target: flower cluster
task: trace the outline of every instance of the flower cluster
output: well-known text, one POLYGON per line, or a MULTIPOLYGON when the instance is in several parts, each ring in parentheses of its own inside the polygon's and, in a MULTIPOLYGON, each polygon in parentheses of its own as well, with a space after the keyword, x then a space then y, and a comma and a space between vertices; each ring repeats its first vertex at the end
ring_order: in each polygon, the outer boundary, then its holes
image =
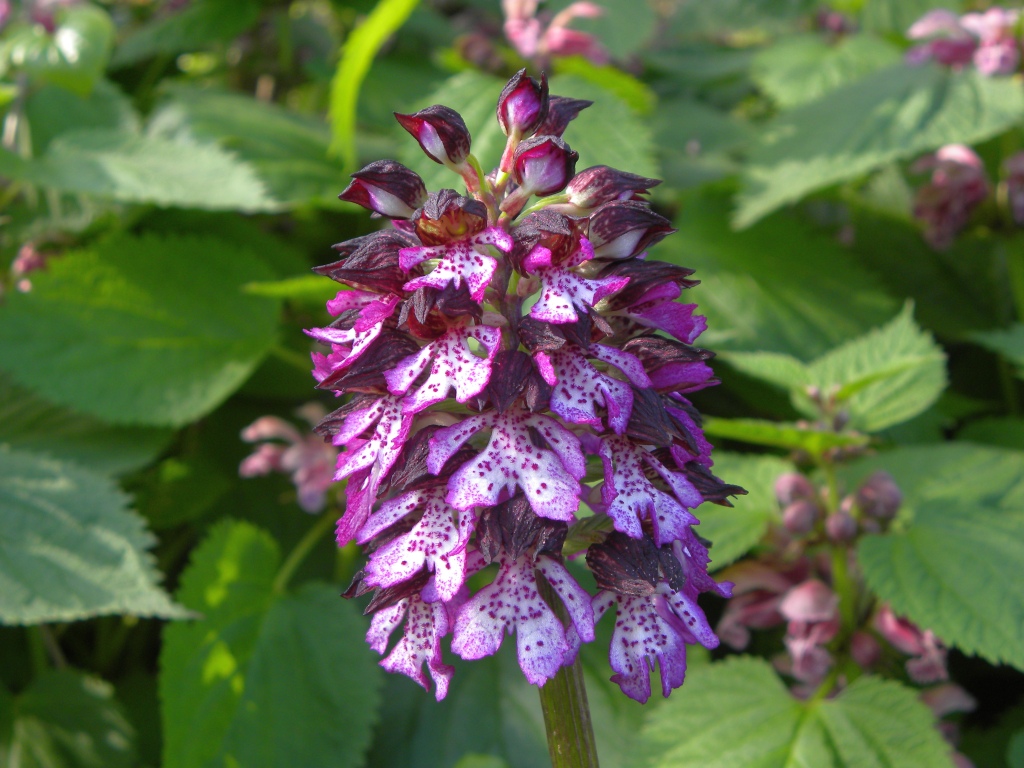
MULTIPOLYGON (((843 685, 850 664, 863 671, 878 670, 902 661, 907 677, 916 684, 929 686, 920 696, 940 717, 973 708, 973 701, 963 690, 949 681, 945 647, 932 631, 919 628, 883 603, 872 610, 859 611, 855 606, 869 604, 856 595, 845 597, 854 611, 843 620, 836 568, 839 557, 849 585, 859 584, 856 563, 851 554, 858 536, 883 532, 899 514, 903 495, 891 475, 877 470, 828 513, 827 492, 816 488, 804 475, 793 473, 780 476, 774 490, 781 509, 781 526, 773 531, 768 544, 757 557, 729 567, 722 575, 733 582, 734 598, 729 602, 715 630, 723 642, 737 650, 744 650, 751 641, 751 631, 785 626, 784 653, 774 658, 776 669, 794 679, 792 693, 799 698, 811 696, 824 685, 827 691, 843 685), (838 656, 847 661, 840 667, 838 656)), ((948 736, 954 736, 951 724, 943 723, 948 736)), ((965 758, 955 755, 963 766, 965 758)))
POLYGON ((582 56, 599 65, 608 64, 609 53, 593 35, 569 28, 569 23, 575 18, 595 18, 603 15, 603 9, 595 3, 582 1, 572 3, 549 20, 538 18, 538 0, 501 0, 505 19, 503 27, 506 36, 518 53, 526 59, 545 58, 553 56, 582 56))
POLYGON ((907 55, 908 62, 915 64, 934 61, 945 66, 960 69, 972 64, 982 74, 987 76, 1011 74, 1017 70, 1021 60, 1020 42, 1018 33, 1019 11, 993 7, 982 13, 969 13, 962 15, 940 9, 931 11, 912 25, 906 34, 910 39, 925 42, 912 48, 907 55))
POLYGON ((460 115, 443 105, 396 117, 431 159, 463 177, 468 195, 449 189, 429 193, 417 173, 393 161, 378 161, 357 172, 341 197, 392 220, 389 228, 336 245, 340 260, 316 269, 346 286, 327 306, 335 321, 306 332, 331 350, 312 354, 318 387, 349 398, 316 428, 341 449, 334 480, 347 480, 347 508, 336 529, 339 546, 356 539, 369 557, 347 595, 374 593, 366 611, 374 616, 367 638, 388 670, 404 673, 444 698, 454 669, 442 661, 442 641, 465 660, 494 654, 507 634, 515 633, 520 666, 530 683, 542 685, 576 657, 581 642, 593 641, 595 620, 612 607, 618 613, 610 657, 616 683, 640 702, 650 696, 650 672, 659 661, 664 695, 684 680, 686 644, 719 644, 696 600, 702 592, 730 593, 707 575, 708 545, 693 532, 693 507, 743 491, 714 478, 709 446, 687 395, 714 382, 707 352, 691 345, 706 326, 693 305, 674 301, 692 284, 691 270, 646 259, 646 250, 674 230, 642 197, 657 181, 599 165, 575 174, 577 156, 561 135, 587 102, 549 95, 546 80, 529 78, 523 70, 510 79, 498 99, 497 119, 508 140, 497 169, 486 174, 470 151, 472 139, 460 115), (561 548, 583 526, 591 544, 585 557, 600 590, 591 598, 568 571, 561 548), (472 595, 466 579, 486 568, 493 577, 472 595), (403 635, 388 651, 390 636, 404 623, 403 635), (581 500, 594 512, 581 523, 581 500))
MULTIPOLYGON (((968 226, 975 213, 984 203, 992 198, 993 186, 990 182, 981 159, 971 148, 964 145, 955 144, 944 147, 915 161, 911 167, 913 173, 930 173, 928 181, 916 190, 913 206, 913 216, 923 224, 924 238, 934 249, 945 250, 952 245, 956 236, 968 226)), ((1005 159, 1002 164, 1003 178, 997 199, 1006 207, 1005 216, 1017 226, 1024 226, 1024 152, 1018 152, 1005 159)))

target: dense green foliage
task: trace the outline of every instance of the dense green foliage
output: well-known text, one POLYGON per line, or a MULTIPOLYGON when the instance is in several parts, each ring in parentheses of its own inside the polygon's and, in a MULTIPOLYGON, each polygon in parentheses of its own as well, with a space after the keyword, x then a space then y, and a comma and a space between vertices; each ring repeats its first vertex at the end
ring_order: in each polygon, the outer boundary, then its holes
MULTIPOLYGON (((500 0, 191 0, 86 0, 55 11, 53 30, 27 20, 25 0, 0 31, 0 768, 385 766, 533 768, 548 759, 537 693, 519 675, 512 650, 457 668, 449 696, 440 704, 404 677, 386 676, 364 642, 363 602, 337 598, 361 564, 354 548, 337 551, 329 534, 345 503, 341 488, 317 516, 304 514, 285 475, 240 478, 239 463, 253 450, 238 435, 258 417, 273 413, 306 430, 295 409, 330 397, 313 389, 305 328, 324 325, 331 281, 309 277, 309 267, 335 260, 330 245, 375 227, 363 210, 336 200, 352 169, 391 156, 422 174, 428 188, 457 186, 458 178, 425 157, 390 116, 440 102, 464 115, 477 157, 497 157, 505 143, 492 114, 501 83, 520 66, 544 64, 554 94, 595 101, 566 134, 582 169, 599 163, 664 180, 652 200, 680 231, 656 247, 656 257, 695 269, 702 283, 683 298, 700 304, 720 386, 696 395, 720 477, 749 491, 730 508, 704 504, 698 511, 716 571, 764 552, 782 520, 774 480, 796 468, 846 494, 878 468, 892 474, 904 496, 897 520, 854 546, 871 610, 883 602, 949 646, 951 677, 978 702, 974 713, 956 716, 962 751, 980 768, 1024 765, 1024 236, 1007 211, 1005 177, 948 250, 933 249, 912 216, 917 158, 950 143, 973 145, 992 180, 1024 142, 1024 86, 1019 75, 999 77, 904 62, 906 28, 937 3, 927 0, 667 0, 601 0, 605 16, 573 22, 604 43, 611 65, 576 57, 524 62, 502 36, 500 0), (857 31, 834 35, 814 26, 819 11, 842 12, 857 31)), ((950 749, 895 655, 867 674, 844 669, 846 688, 795 698, 771 662, 782 633, 764 632, 740 658, 725 649, 690 655, 690 677, 670 699, 639 706, 609 682, 607 619, 582 658, 604 768, 805 766, 927 768, 950 765, 950 749)), ((710 599, 704 607, 714 621, 724 603, 710 599)))

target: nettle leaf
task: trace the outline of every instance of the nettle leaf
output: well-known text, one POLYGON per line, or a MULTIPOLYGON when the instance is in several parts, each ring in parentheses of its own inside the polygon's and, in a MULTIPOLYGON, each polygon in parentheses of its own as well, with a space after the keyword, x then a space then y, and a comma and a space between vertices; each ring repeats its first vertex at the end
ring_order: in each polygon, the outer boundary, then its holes
POLYGON ((261 4, 256 0, 235 0, 229 4, 217 0, 196 0, 169 15, 161 15, 133 32, 121 42, 112 59, 113 67, 125 67, 141 60, 159 55, 171 55, 203 48, 210 43, 220 40, 230 40, 243 32, 258 20, 261 4))
POLYGON ((159 576, 147 551, 155 542, 141 518, 128 509, 128 498, 108 479, 71 465, 0 446, 0 526, 5 534, 0 540, 0 622, 14 624, 68 621, 110 614, 179 618, 188 615, 158 586, 159 576))
POLYGON ((803 34, 781 39, 758 53, 753 62, 751 74, 756 84, 782 108, 787 109, 816 99, 836 88, 858 80, 873 72, 901 61, 901 50, 893 44, 870 35, 862 34, 845 36, 833 44, 818 34, 803 34))
POLYGON ((693 670, 680 690, 648 717, 639 742, 647 768, 672 768, 697 764, 706 768, 786 768, 790 766, 813 766, 817 768, 853 768, 863 766, 882 768, 953 768, 949 748, 935 728, 933 714, 917 698, 916 692, 894 682, 867 675, 859 678, 834 699, 801 702, 792 697, 766 661, 741 656, 693 670))
POLYGON ((774 493, 775 480, 782 474, 797 471, 791 462, 773 456, 759 456, 714 451, 714 473, 731 484, 739 485, 747 490, 747 495, 732 497, 732 508, 706 503, 694 512, 701 522, 696 532, 713 543, 710 553, 712 558, 711 569, 718 570, 737 560, 761 540, 771 522, 780 520, 779 506, 774 493))
POLYGON ((214 527, 205 541, 195 551, 178 593, 181 603, 203 614, 202 620, 166 626, 160 660, 160 686, 164 731, 163 765, 169 768, 234 765, 256 768, 285 765, 350 767, 362 765, 380 700, 381 673, 363 640, 366 624, 353 605, 339 599, 337 587, 309 582, 290 595, 276 592, 273 584, 281 562, 277 544, 267 533, 247 523, 225 520, 214 527))
POLYGON ((86 97, 57 86, 45 86, 30 93, 26 99, 25 110, 31 132, 32 150, 37 155, 44 154, 52 139, 65 132, 87 128, 113 129, 128 132, 139 131, 139 119, 128 98, 111 81, 100 79, 86 97))
POLYGON ((1000 355, 1018 368, 1017 375, 1024 379, 1024 324, 1017 323, 1007 329, 980 332, 973 334, 971 338, 984 347, 1000 355))
POLYGON ((865 30, 883 34, 891 34, 904 35, 911 25, 931 10, 941 8, 946 9, 958 6, 946 0, 865 0, 861 12, 861 21, 865 30))
POLYGON ((301 203, 309 201, 337 205, 337 195, 343 186, 344 168, 342 162, 327 156, 331 133, 326 123, 241 94, 182 86, 167 88, 165 97, 150 118, 147 129, 149 135, 186 143, 212 144, 231 152, 255 170, 273 198, 283 203, 301 203))
POLYGON ((121 202, 140 203, 208 209, 236 209, 248 212, 274 210, 280 206, 267 194, 252 167, 216 146, 173 141, 153 136, 140 136, 122 129, 93 128, 68 132, 54 138, 43 155, 37 159, 25 160, 6 150, 0 152, 0 173, 9 178, 65 192, 93 195, 121 202))
MULTIPOLYGON (((550 90, 553 94, 594 101, 593 105, 582 111, 566 130, 564 137, 571 148, 579 153, 577 168, 581 170, 596 165, 604 165, 648 177, 658 178, 660 173, 656 162, 653 141, 648 122, 632 110, 623 99, 597 84, 571 75, 559 75, 550 79, 550 90)), ((499 157, 489 158, 495 166, 499 157)), ((491 102, 496 103, 496 96, 491 96, 491 102)))
POLYGON ((921 330, 913 321, 912 307, 908 305, 893 321, 863 337, 851 341, 816 360, 808 367, 809 383, 815 385, 827 396, 832 393, 850 415, 850 427, 874 432, 908 420, 928 409, 939 397, 946 386, 945 354, 929 333, 921 330))
POLYGON ((857 433, 838 432, 790 423, 778 422, 756 419, 728 419, 713 417, 706 417, 704 423, 704 431, 708 436, 735 440, 748 443, 791 450, 803 450, 817 457, 830 448, 863 446, 868 444, 869 440, 867 436, 857 433))
POLYGON ((891 473, 904 494, 904 504, 896 526, 887 534, 862 538, 857 556, 869 585, 881 600, 889 602, 894 610, 967 653, 978 654, 996 663, 1010 663, 1024 670, 1024 593, 1007 585, 1024 561, 1024 452, 961 444, 901 448, 857 464, 853 471, 858 477, 880 468, 891 473))
POLYGON ((909 304, 900 315, 886 325, 833 350, 807 365, 788 355, 761 352, 724 354, 724 359, 740 372, 778 386, 790 392, 795 407, 810 417, 821 417, 821 410, 807 395, 808 387, 817 387, 826 398, 834 397, 840 408, 850 415, 850 428, 873 432, 904 422, 925 411, 935 403, 946 386, 945 355, 934 339, 915 324, 912 317, 912 308, 909 304))
POLYGON ((675 97, 660 102, 657 109, 650 117, 665 183, 681 190, 698 186, 735 174, 741 166, 735 157, 753 140, 756 134, 748 124, 724 111, 690 97, 675 97))
POLYGON ((30 686, 14 697, 0 687, 0 765, 16 768, 128 768, 135 765, 135 733, 113 695, 113 687, 103 680, 68 669, 47 671, 35 678, 30 686))
POLYGON ((109 15, 103 9, 91 4, 81 4, 57 10, 57 27, 51 35, 41 24, 33 24, 22 28, 6 41, 0 50, 0 57, 47 83, 56 85, 82 95, 88 95, 103 72, 109 57, 115 33, 114 25, 109 15))
POLYGON ((19 382, 49 399, 114 423, 181 426, 213 410, 245 381, 274 343, 278 305, 273 299, 242 294, 241 285, 272 274, 252 252, 213 238, 132 236, 122 235, 103 241, 90 250, 68 254, 51 262, 47 272, 33 278, 32 292, 11 294, 0 312, 0 343, 4 348, 3 367, 19 382))
POLYGON ((950 143, 975 144, 1016 125, 1024 116, 1024 92, 1012 78, 989 78, 970 68, 956 73, 933 65, 914 67, 899 63, 778 116, 764 129, 762 143, 754 149, 743 177, 743 187, 734 221, 737 227, 747 227, 777 209, 817 190, 858 177, 895 160, 908 159, 950 143))
POLYGON ((971 421, 956 433, 959 439, 971 442, 1000 447, 1016 449, 1024 451, 1024 419, 1013 417, 993 417, 971 421))
POLYGON ((722 196, 704 193, 685 200, 674 224, 680 231, 656 247, 656 257, 695 269, 703 284, 686 292, 685 301, 696 301, 708 318, 709 330, 702 335, 699 343, 720 351, 767 351, 783 353, 803 359, 813 358, 891 318, 898 307, 871 275, 861 268, 838 243, 794 218, 779 215, 743 232, 733 232, 728 223, 728 203, 722 196))
POLYGON ((96 419, 47 402, 28 390, 17 387, 5 374, 0 374, 0 443, 7 443, 13 448, 46 455, 64 461, 70 461, 90 470, 104 474, 120 474, 140 467, 152 461, 171 439, 173 433, 167 429, 113 426, 96 419))

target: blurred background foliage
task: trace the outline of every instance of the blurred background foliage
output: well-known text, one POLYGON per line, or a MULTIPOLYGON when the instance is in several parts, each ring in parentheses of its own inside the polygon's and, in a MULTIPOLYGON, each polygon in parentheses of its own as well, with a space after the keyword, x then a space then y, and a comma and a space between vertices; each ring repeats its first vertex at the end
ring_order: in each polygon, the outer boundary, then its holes
MULTIPOLYGON (((436 188, 456 181, 422 155, 391 117, 439 102, 464 115, 483 163, 495 163, 504 142, 492 114, 502 80, 523 65, 547 70, 553 93, 596 101, 566 134, 583 168, 600 163, 664 180, 652 199, 679 229, 652 256, 696 268, 702 283, 685 298, 700 303, 722 385, 695 398, 719 451, 717 474, 751 491, 735 508, 699 511, 717 570, 756 550, 781 520, 771 485, 782 471, 838 445, 869 450, 849 467, 850 482, 884 466, 913 503, 899 526, 862 540, 858 560, 873 591, 951 646, 950 675, 978 704, 957 720, 961 752, 980 768, 1024 765, 1024 421, 1024 235, 1007 212, 1005 178, 949 245, 935 249, 914 217, 915 159, 949 144, 972 144, 991 178, 1024 143, 1024 86, 1020 77, 904 64, 908 26, 946 0, 600 0, 604 15, 572 22, 602 45, 606 55, 523 58, 503 35, 499 0, 30 0, 0 3, 0 289, 0 767, 392 766, 529 767, 547 763, 539 704, 508 652, 458 668, 448 700, 439 704, 404 677, 384 676, 363 639, 368 620, 338 595, 359 565, 357 552, 335 549, 329 533, 344 501, 333 491, 326 512, 306 515, 285 475, 240 478, 244 427, 270 413, 305 428, 297 408, 328 396, 313 391, 305 327, 324 325, 331 284, 308 270, 334 258, 329 246, 374 228, 363 210, 336 200, 351 171, 372 160, 396 156, 436 188), (809 427, 808 385, 842 388, 850 428, 826 433, 809 427)), ((810 709, 793 699, 765 660, 691 654, 690 680, 669 701, 637 706, 608 682, 607 621, 583 656, 603 766, 641 766, 868 765, 934 768, 950 759, 903 673, 864 677, 835 699, 810 709)))

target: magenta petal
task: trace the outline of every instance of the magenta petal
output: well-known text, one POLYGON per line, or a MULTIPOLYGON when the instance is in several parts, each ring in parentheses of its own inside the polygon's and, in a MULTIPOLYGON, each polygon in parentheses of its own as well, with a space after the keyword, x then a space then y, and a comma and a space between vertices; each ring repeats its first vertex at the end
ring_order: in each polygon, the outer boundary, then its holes
POLYGON ((633 354, 602 344, 593 344, 588 352, 590 356, 603 361, 620 369, 634 385, 640 388, 647 388, 651 386, 651 381, 647 375, 640 360, 633 354))
POLYGON ((371 624, 366 636, 366 640, 372 650, 382 655, 385 651, 391 634, 401 623, 405 615, 409 602, 407 598, 387 608, 382 609, 374 613, 371 624))
MULTIPOLYGON (((398 457, 402 447, 408 438, 412 420, 412 415, 403 413, 401 399, 385 394, 373 407, 373 418, 369 419, 368 427, 379 413, 379 419, 373 436, 367 441, 351 439, 345 444, 347 451, 339 455, 338 469, 334 480, 340 480, 361 469, 371 468, 371 495, 375 495, 381 479, 390 471, 398 457)), ((334 439, 335 444, 339 444, 338 435, 334 439)), ((366 423, 361 416, 359 424, 366 423)))
MULTIPOLYGON (((563 602, 578 637, 585 642, 593 642, 595 635, 595 618, 590 596, 572 577, 563 565, 549 556, 540 556, 537 560, 537 566, 563 602)), ((571 658, 565 661, 570 664, 571 658)))
POLYGON ((583 314, 605 297, 624 288, 629 281, 629 277, 611 277, 599 279, 587 279, 564 267, 557 266, 537 269, 536 273, 541 282, 540 295, 530 312, 530 316, 538 320, 554 324, 563 324, 576 322, 578 318, 577 311, 583 314))
MULTIPOLYGON (((473 249, 467 241, 459 241, 442 247, 444 255, 432 272, 408 282, 402 287, 407 291, 413 291, 423 287, 431 287, 442 291, 451 281, 458 288, 465 280, 474 301, 482 301, 487 287, 496 269, 497 261, 490 256, 473 249)), ((403 259, 406 251, 401 252, 403 259)))
POLYGON ((364 471, 349 478, 346 490, 346 509, 343 517, 338 520, 336 528, 336 542, 339 547, 343 547, 351 541, 366 521, 374 501, 374 495, 371 491, 368 471, 364 471))
MULTIPOLYGON (((568 346, 551 352, 547 355, 555 380, 551 398, 551 410, 569 422, 589 425, 600 431, 603 427, 602 421, 594 407, 603 405, 607 409, 609 425, 618 435, 625 431, 633 407, 633 394, 630 385, 599 372, 591 365, 578 347, 568 346)), ((594 345, 595 349, 602 345, 594 345)))

